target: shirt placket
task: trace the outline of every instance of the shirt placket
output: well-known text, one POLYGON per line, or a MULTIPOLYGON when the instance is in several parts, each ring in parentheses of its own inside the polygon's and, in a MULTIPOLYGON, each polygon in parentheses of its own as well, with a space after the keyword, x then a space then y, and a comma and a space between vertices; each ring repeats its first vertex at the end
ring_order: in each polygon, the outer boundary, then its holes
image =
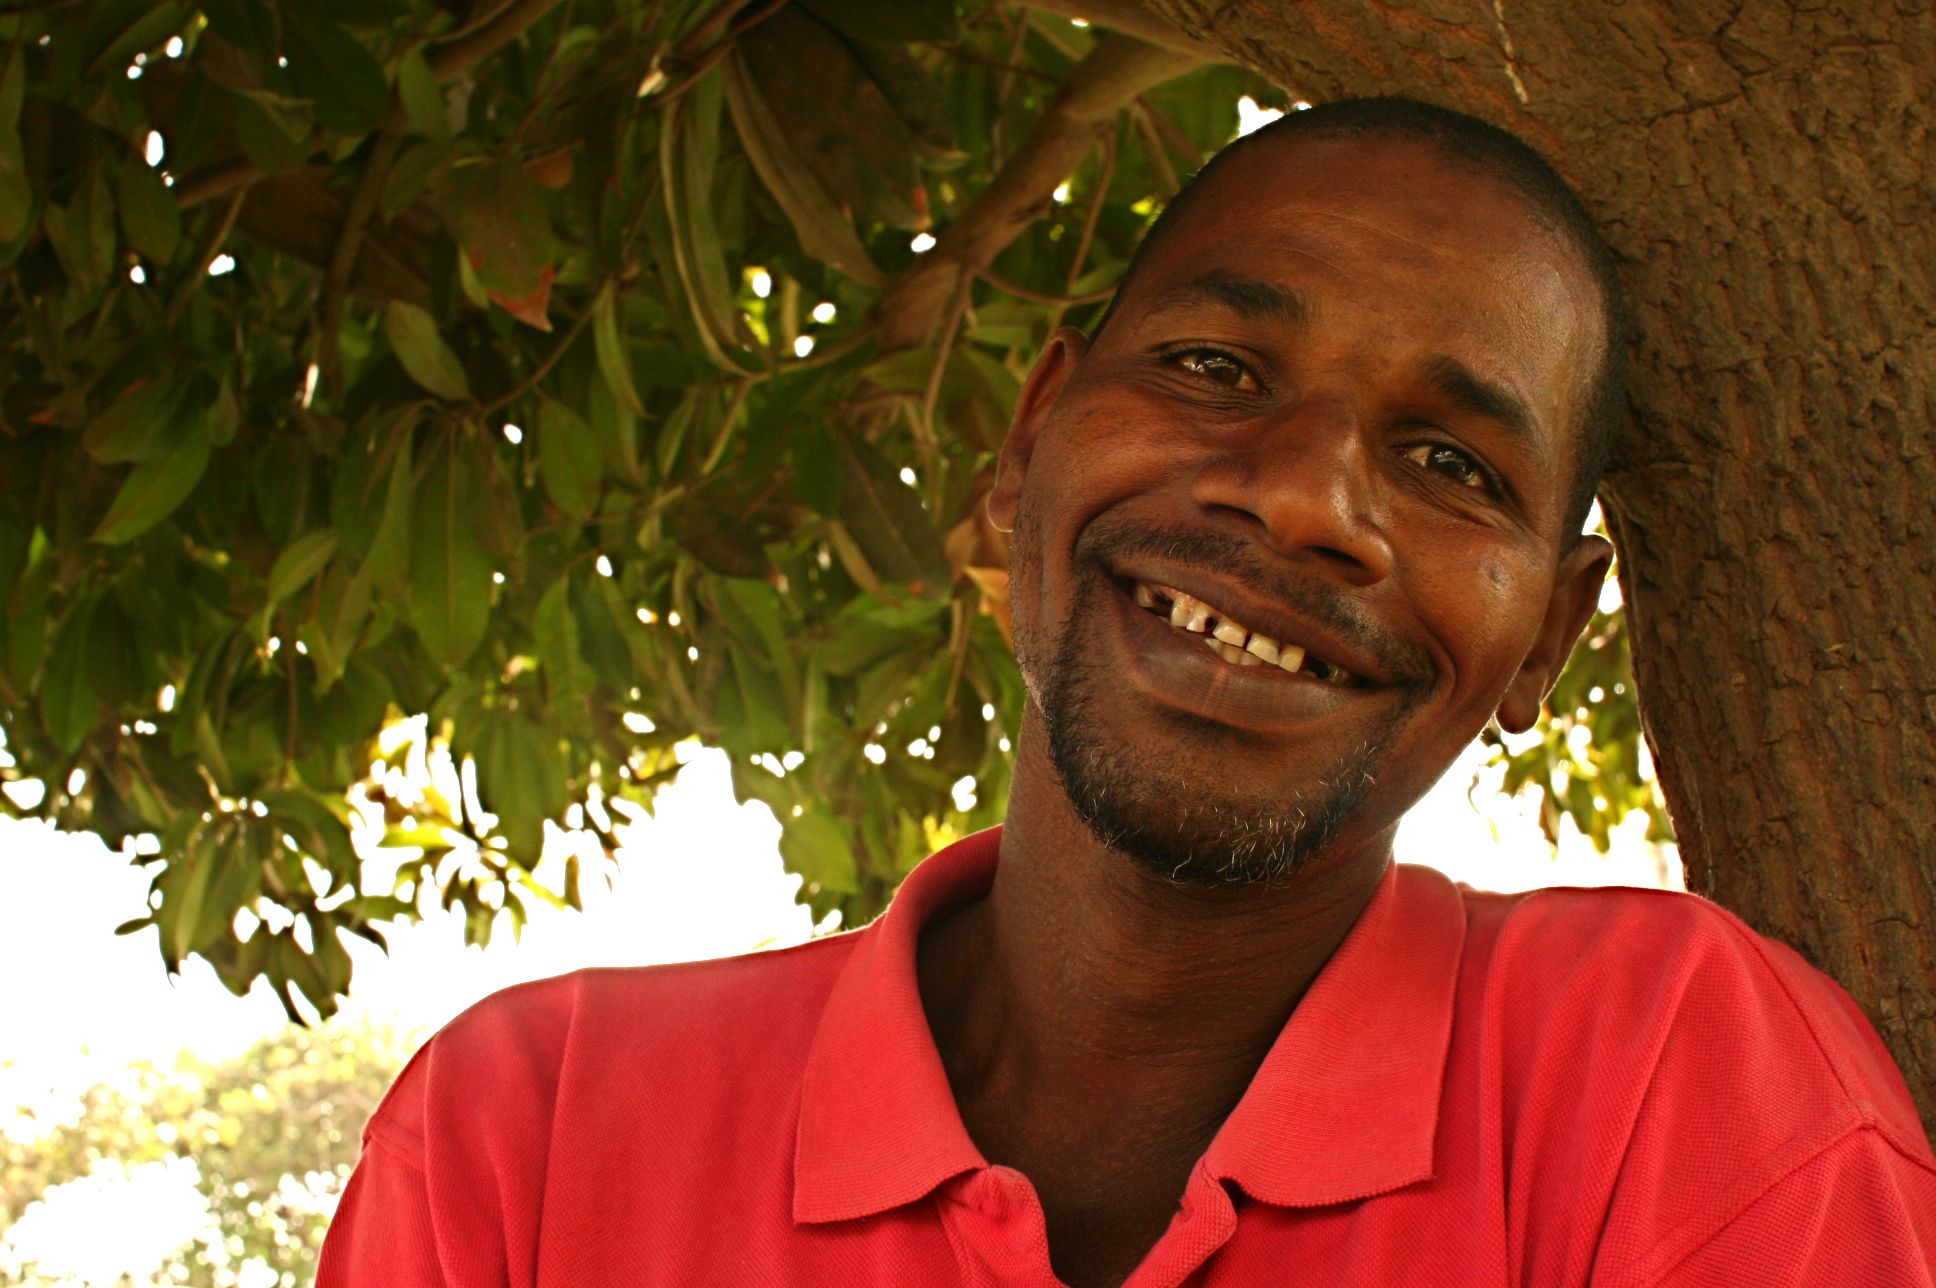
POLYGON ((1181 1200, 1178 1211, 1167 1230, 1125 1282, 1123 1288, 1176 1288, 1197 1281, 1198 1272, 1230 1239, 1236 1228, 1235 1207, 1226 1188, 1199 1165, 1192 1173, 1181 1200))
POLYGON ((989 1166, 959 1176, 936 1193, 935 1200, 967 1283, 990 1288, 1062 1288, 1050 1264, 1045 1218, 1032 1184, 1020 1173, 1008 1167, 989 1166))

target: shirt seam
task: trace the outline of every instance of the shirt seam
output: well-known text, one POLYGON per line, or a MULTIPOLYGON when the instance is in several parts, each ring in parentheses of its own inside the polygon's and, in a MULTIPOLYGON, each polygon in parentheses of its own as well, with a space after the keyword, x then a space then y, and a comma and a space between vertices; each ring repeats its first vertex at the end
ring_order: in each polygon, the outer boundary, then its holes
POLYGON ((380 1147, 396 1161, 408 1167, 420 1177, 427 1179, 427 1169, 421 1155, 421 1140, 403 1141, 392 1135, 390 1129, 373 1118, 365 1127, 363 1134, 364 1155, 368 1156, 373 1146, 380 1147))
POLYGON ((1670 1273, 1708 1245, 1725 1230, 1800 1171, 1835 1148, 1870 1131, 1894 1147, 1867 1112, 1867 1106, 1852 1103, 1844 1107, 1843 1120, 1831 1126, 1823 1139, 1801 1146, 1785 1163, 1770 1170, 1765 1182, 1742 1194, 1737 1202, 1717 1209, 1704 1220, 1683 1224, 1673 1237, 1657 1245, 1650 1256, 1641 1261, 1631 1282, 1633 1288, 1657 1288, 1670 1273))
POLYGON ((1813 1016, 1798 1000, 1785 974, 1773 959, 1768 943, 1729 916, 1724 920, 1731 932, 1754 952, 1764 968, 1781 990, 1790 1007, 1806 1028, 1822 1062, 1830 1071, 1842 1093, 1845 1103, 1855 1108, 1863 1118, 1863 1125, 1877 1133, 1897 1152, 1917 1163, 1922 1169, 1936 1174, 1936 1163, 1918 1157, 1918 1151, 1902 1140, 1891 1122, 1883 1117, 1868 1098, 1856 1094, 1844 1069, 1829 1043, 1825 1042, 1813 1016))

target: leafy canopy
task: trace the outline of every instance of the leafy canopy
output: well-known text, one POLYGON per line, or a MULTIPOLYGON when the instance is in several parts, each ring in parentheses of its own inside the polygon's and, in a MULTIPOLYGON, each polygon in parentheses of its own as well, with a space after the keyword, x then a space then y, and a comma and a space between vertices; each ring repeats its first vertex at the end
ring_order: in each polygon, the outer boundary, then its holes
MULTIPOLYGON (((674 745, 695 738, 730 752, 737 793, 770 805, 809 904, 864 920, 937 839, 998 820, 1023 696, 1006 640, 1006 548, 979 510, 1020 377, 1055 324, 1093 322, 1138 237, 1179 179, 1235 133, 1238 96, 1283 97, 1247 74, 1008 4, 861 0, 335 0, 334 4, 104 0, 0 11, 0 702, 7 810, 93 831, 153 872, 152 906, 123 930, 154 926, 168 968, 199 954, 240 994, 259 978, 327 1015, 351 978, 342 940, 437 902, 464 907, 473 940, 537 899, 576 904, 576 860, 539 872, 547 821, 587 826, 604 842, 677 771, 674 745), (465 773, 460 785, 397 799, 375 735, 414 712, 465 773), (378 818, 397 876, 367 883, 350 824, 378 818)), ((1626 809, 1647 805, 1617 618, 1602 621, 1578 700, 1513 771, 1598 836, 1626 809), (1608 721, 1617 736, 1583 752, 1566 732, 1575 719, 1608 721)))

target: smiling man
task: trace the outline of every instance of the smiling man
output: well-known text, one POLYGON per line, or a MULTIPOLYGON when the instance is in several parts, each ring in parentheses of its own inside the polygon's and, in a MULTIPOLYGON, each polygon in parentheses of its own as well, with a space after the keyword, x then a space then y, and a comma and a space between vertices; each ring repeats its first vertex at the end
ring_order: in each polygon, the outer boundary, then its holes
POLYGON ((1006 824, 931 858, 875 926, 782 953, 668 969, 587 973, 499 994, 455 1022, 420 1053, 376 1116, 326 1250, 321 1284, 1613 1285, 1931 1285, 1936 1167, 1898 1072, 1848 999, 1794 955, 1697 898, 1648 892, 1477 893, 1389 860, 1397 822, 1489 719, 1527 729, 1596 600, 1612 551, 1580 529, 1619 404, 1620 304, 1608 254, 1569 191, 1524 145, 1468 117, 1376 99, 1298 113, 1225 150, 1152 230, 1098 335, 1058 331, 1024 388, 989 509, 1014 535, 1015 648, 1029 691, 1006 824))

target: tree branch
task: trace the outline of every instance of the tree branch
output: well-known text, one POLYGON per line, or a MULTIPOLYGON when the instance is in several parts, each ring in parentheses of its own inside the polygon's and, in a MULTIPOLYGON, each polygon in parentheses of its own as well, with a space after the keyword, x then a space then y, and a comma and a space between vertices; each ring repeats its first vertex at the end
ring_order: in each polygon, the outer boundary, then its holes
POLYGON ((876 308, 874 318, 882 352, 920 346, 946 318, 950 304, 961 284, 979 274, 1033 221, 1090 147, 1112 129, 1118 112, 1145 91, 1202 63, 1202 58, 1110 32, 1100 37, 1092 51, 1070 71, 1060 91, 1022 145, 954 223, 939 233, 934 246, 892 285, 876 308))
POLYGON ((1228 57, 1223 51, 1194 39, 1167 21, 1153 14, 1137 0, 1020 0, 1028 7, 1083 21, 1119 32, 1172 51, 1192 56, 1199 62, 1224 61, 1228 57))
MULTIPOLYGON (((470 67, 522 35, 562 0, 517 0, 502 13, 473 32, 430 52, 426 60, 434 78, 440 83, 456 78, 470 67)), ((185 208, 238 189, 246 189, 263 178, 263 172, 246 159, 240 157, 194 175, 181 177, 174 190, 178 207, 185 208)), ((407 127, 407 117, 400 102, 395 105, 383 130, 400 135, 407 127)), ((313 154, 324 142, 324 133, 319 130, 311 138, 308 151, 313 154)))
POLYGON ((998 290, 1035 303, 1065 307, 1073 307, 1100 302, 1108 299, 1115 294, 1115 287, 1090 292, 1080 295, 1058 295, 1039 292, 1008 281, 985 268, 978 274, 981 279, 998 290))
POLYGON ((375 211, 383 183, 396 156, 401 140, 399 132, 386 129, 377 136, 344 217, 327 269, 318 315, 317 352, 322 384, 331 400, 340 400, 343 392, 339 331, 342 307, 362 245, 364 232, 375 211))
POLYGON ((427 61, 433 75, 440 83, 454 78, 470 67, 519 37, 562 0, 517 0, 498 16, 481 28, 428 54, 427 61))
MULTIPOLYGON (((882 352, 920 346, 945 322, 956 295, 995 260, 1050 203, 1054 189, 1072 173, 1090 147, 1110 133, 1120 112, 1146 91, 1201 64, 1201 57, 1108 31, 1068 74, 1054 99, 1023 142, 955 222, 939 232, 936 244, 896 281, 876 307, 871 330, 882 352)), ((353 266, 347 289, 376 298, 423 299, 423 280, 407 267, 426 258, 409 235, 392 245, 359 238, 361 254, 350 260, 343 252, 341 230, 350 225, 343 197, 324 192, 300 170, 257 188, 259 194, 276 187, 278 201, 265 201, 248 229, 286 252, 341 272, 342 259, 353 266), (300 219, 290 220, 289 198, 299 196, 300 219)), ((437 52, 431 67, 440 75, 452 75, 522 33, 560 0, 521 0, 477 32, 437 52)), ((182 200, 252 187, 261 176, 245 164, 218 178, 212 171, 182 184, 187 188, 202 180, 208 190, 182 200)))

